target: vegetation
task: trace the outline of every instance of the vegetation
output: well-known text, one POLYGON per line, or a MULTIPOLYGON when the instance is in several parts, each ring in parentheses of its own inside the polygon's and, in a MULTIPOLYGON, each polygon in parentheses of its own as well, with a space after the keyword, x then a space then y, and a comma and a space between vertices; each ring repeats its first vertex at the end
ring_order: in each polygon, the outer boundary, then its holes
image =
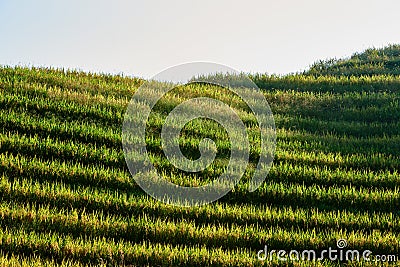
POLYGON ((311 66, 310 70, 306 73, 314 75, 333 75, 356 76, 384 74, 399 75, 400 73, 400 45, 390 45, 381 49, 371 48, 361 53, 356 53, 348 59, 333 59, 320 61, 311 66))
POLYGON ((156 106, 148 123, 146 141, 153 163, 164 176, 178 184, 194 186, 210 181, 224 171, 230 147, 225 131, 213 121, 198 120, 186 125, 182 132, 181 147, 186 156, 196 158, 198 154, 198 144, 205 136, 215 140, 218 148, 217 160, 203 172, 187 174, 173 167, 163 155, 159 130, 167 113, 177 104, 195 96, 211 96, 230 104, 244 121, 249 133, 251 146, 249 165, 242 180, 233 191, 215 203, 205 206, 188 208, 169 206, 150 198, 136 185, 127 168, 122 150, 121 131, 124 112, 131 97, 143 81, 134 78, 49 69, 0 66, 0 265, 5 266, 117 266, 262 266, 266 264, 296 266, 338 266, 341 262, 282 262, 275 258, 268 262, 257 260, 257 252, 267 246, 272 249, 298 250, 335 248, 337 239, 346 239, 350 249, 369 249, 375 254, 400 254, 400 224, 400 108, 400 78, 395 60, 400 54, 398 45, 379 50, 368 50, 349 59, 315 64, 308 73, 280 77, 257 74, 251 76, 261 88, 274 113, 277 130, 277 149, 273 166, 264 184, 254 192, 247 192, 247 185, 259 155, 259 133, 253 116, 239 98, 213 85, 195 84, 179 87, 163 98, 156 106))

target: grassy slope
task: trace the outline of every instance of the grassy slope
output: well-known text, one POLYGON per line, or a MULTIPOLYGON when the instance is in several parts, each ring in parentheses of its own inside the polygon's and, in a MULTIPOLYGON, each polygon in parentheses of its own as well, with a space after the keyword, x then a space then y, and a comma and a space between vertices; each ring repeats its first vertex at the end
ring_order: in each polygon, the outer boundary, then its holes
POLYGON ((355 76, 368 75, 385 74, 400 75, 400 45, 390 45, 379 49, 371 48, 361 53, 356 53, 348 59, 332 59, 318 62, 313 65, 310 70, 305 73, 316 75, 336 75, 355 76))
MULTIPOLYGON (((277 249, 322 249, 335 245, 338 238, 346 238, 352 248, 369 249, 376 253, 399 253, 400 225, 399 211, 400 176, 397 170, 400 162, 399 77, 387 75, 364 77, 301 76, 273 77, 260 75, 253 77, 262 88, 275 116, 278 138, 277 152, 273 167, 263 186, 254 193, 247 192, 245 182, 249 173, 234 191, 212 205, 194 208, 182 208, 167 206, 148 197, 137 187, 126 168, 121 147, 121 124, 126 105, 141 81, 129 78, 52 70, 1 67, 0 72, 0 225, 0 262, 5 265, 21 263, 30 266, 93 264, 128 265, 256 266, 262 264, 256 257, 256 252, 265 245, 277 249)), ((194 95, 187 87, 166 97, 150 123, 150 128, 155 130, 148 138, 148 146, 154 157, 154 162, 173 182, 195 184, 208 181, 223 170, 223 161, 217 161, 208 172, 198 175, 186 176, 172 168, 162 156, 160 143, 156 134, 161 122, 162 113, 178 102, 194 95)), ((210 125, 212 131, 195 124, 185 130, 188 140, 183 146, 187 151, 195 153, 198 140, 214 131, 216 139, 223 139, 223 134, 216 125, 210 125)), ((256 131, 246 110, 241 108, 239 99, 230 98, 232 104, 248 119, 249 132, 256 131)), ((226 141, 220 140, 221 160, 228 154, 226 141)), ((214 88, 192 88, 206 95, 214 94, 214 88)), ((253 147, 251 161, 256 163, 257 149, 253 147)), ((221 93, 217 96, 223 100, 225 95, 221 93)))

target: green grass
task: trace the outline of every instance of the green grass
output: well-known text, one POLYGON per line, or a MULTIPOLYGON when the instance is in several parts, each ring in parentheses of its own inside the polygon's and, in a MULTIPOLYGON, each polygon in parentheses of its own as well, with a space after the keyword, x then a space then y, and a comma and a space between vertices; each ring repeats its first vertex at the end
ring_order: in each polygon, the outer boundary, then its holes
MULTIPOLYGON (((194 84, 180 87, 166 95, 155 107, 147 124, 146 144, 153 163, 163 176, 177 184, 194 186, 208 182, 224 172, 231 151, 225 130, 216 123, 205 120, 196 120, 184 127, 180 141, 181 148, 185 155, 195 158, 199 155, 198 144, 205 137, 215 140, 218 149, 217 158, 205 171, 189 174, 182 172, 170 164, 162 152, 160 130, 167 114, 178 104, 187 99, 200 96, 212 97, 231 105, 246 125, 251 144, 249 165, 243 178, 234 190, 216 202, 206 206, 186 208, 166 205, 149 197, 138 187, 127 168, 122 150, 121 133, 125 109, 135 91, 144 81, 138 79, 119 76, 91 74, 73 71, 0 66, 0 265, 5 266, 235 266, 262 266, 267 263, 257 260, 257 252, 267 245, 272 249, 313 249, 320 251, 330 246, 334 247, 338 238, 345 238, 353 249, 368 249, 377 254, 400 254, 400 224, 400 108, 400 78, 394 71, 383 73, 377 67, 375 75, 333 75, 333 67, 316 75, 317 65, 310 72, 282 77, 257 74, 251 76, 261 88, 273 111, 277 130, 277 146, 274 163, 266 180, 256 192, 247 192, 247 184, 260 154, 260 134, 254 116, 237 96, 215 86, 194 84)), ((339 266, 340 262, 281 262, 274 258, 269 264, 273 266, 339 266)))
POLYGON ((386 74, 400 75, 400 45, 390 45, 379 49, 371 48, 361 53, 356 53, 348 59, 332 59, 315 63, 307 73, 313 75, 317 74, 334 75, 359 76, 363 75, 386 74))

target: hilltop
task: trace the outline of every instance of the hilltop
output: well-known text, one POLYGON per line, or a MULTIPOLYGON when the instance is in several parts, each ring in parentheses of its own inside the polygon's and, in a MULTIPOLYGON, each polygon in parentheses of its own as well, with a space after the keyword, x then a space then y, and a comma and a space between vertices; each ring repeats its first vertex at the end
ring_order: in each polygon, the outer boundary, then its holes
POLYGON ((315 75, 354 76, 387 74, 392 75, 400 75, 400 44, 394 44, 381 48, 371 48, 359 53, 354 53, 350 58, 322 60, 317 62, 311 66, 309 70, 304 74, 315 75))

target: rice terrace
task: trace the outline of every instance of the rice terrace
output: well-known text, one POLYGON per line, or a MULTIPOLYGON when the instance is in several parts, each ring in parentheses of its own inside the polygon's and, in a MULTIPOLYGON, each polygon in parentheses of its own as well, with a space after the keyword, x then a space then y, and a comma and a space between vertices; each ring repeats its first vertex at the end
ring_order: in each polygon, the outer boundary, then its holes
POLYGON ((207 137, 216 143, 216 158, 205 170, 189 173, 175 168, 165 155, 160 139, 163 122, 176 105, 194 97, 208 97, 220 100, 234 109, 245 125, 251 144, 248 164, 240 181, 232 191, 211 204, 189 207, 174 206, 158 201, 145 193, 137 184, 128 170, 123 151, 121 134, 126 108, 134 93, 145 81, 139 78, 61 69, 14 66, 0 66, 0 265, 6 266, 359 266, 400 265, 400 45, 391 45, 380 49, 371 48, 345 59, 323 60, 314 64, 304 72, 286 75, 246 74, 261 90, 273 113, 276 129, 276 149, 272 166, 265 180, 257 190, 249 193, 248 184, 260 156, 260 134, 254 115, 238 96, 216 85, 195 83, 177 87, 156 103, 146 126, 146 147, 153 165, 164 178, 180 186, 194 187, 206 184, 225 172, 231 149, 227 131, 213 120, 195 119, 182 128, 179 144, 183 154, 190 159, 200 158, 199 143, 207 137), (347 260, 349 250, 353 256, 358 252, 359 260, 347 260), (315 256, 311 261, 302 259, 305 254, 315 256), (296 259, 279 259, 290 255, 296 259))

